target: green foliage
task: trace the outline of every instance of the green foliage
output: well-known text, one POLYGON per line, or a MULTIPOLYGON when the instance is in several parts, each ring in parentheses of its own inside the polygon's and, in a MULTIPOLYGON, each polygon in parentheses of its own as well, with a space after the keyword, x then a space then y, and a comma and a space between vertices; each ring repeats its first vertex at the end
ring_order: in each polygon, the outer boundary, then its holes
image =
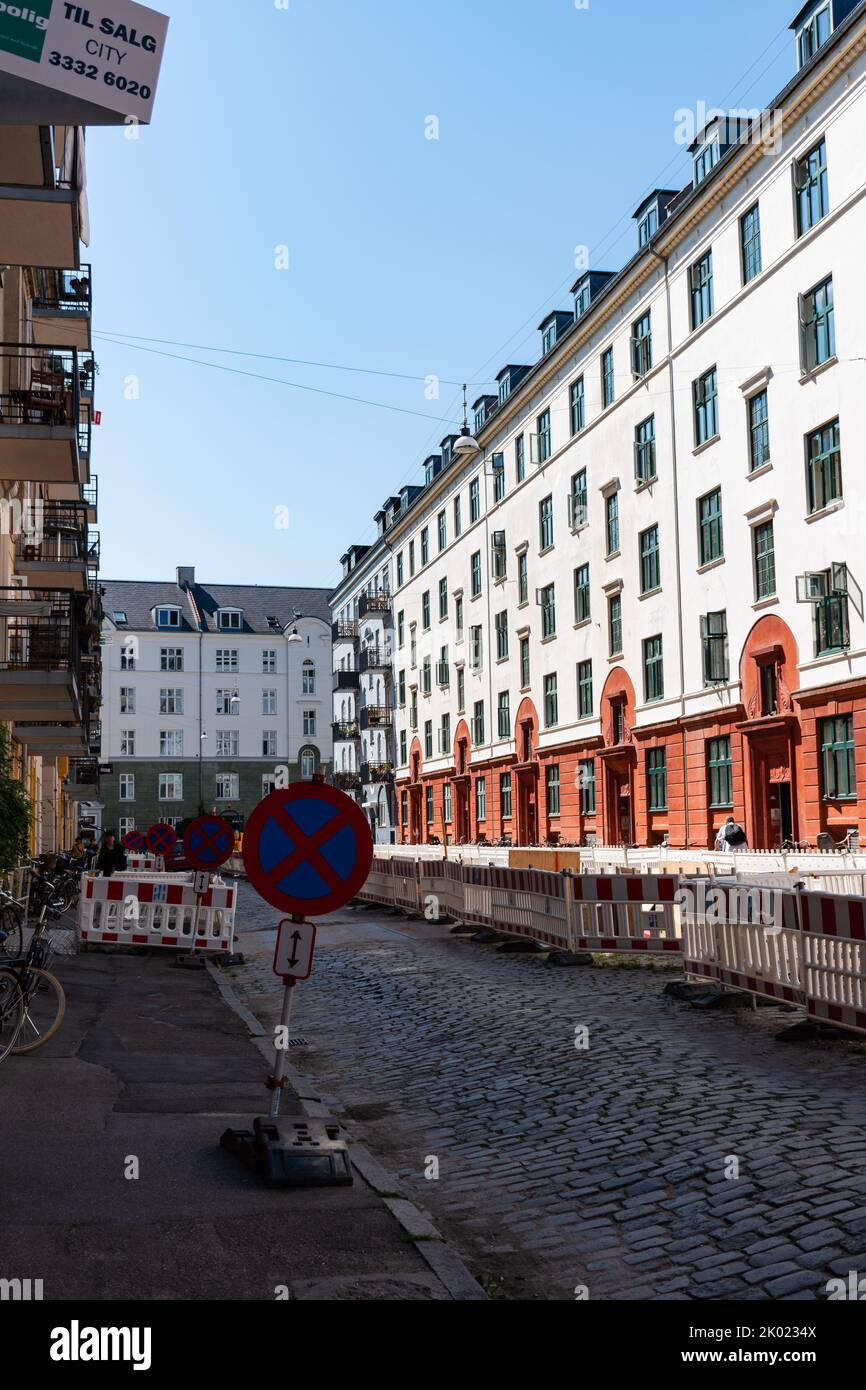
POLYGON ((27 856, 31 813, 29 800, 21 783, 14 775, 7 732, 0 727, 0 871, 14 868, 27 856))

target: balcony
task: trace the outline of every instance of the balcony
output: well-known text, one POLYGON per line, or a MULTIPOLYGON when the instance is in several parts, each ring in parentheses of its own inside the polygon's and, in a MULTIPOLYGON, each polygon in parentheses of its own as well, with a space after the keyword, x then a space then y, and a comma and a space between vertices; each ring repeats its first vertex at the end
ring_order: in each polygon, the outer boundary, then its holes
POLYGON ((357 772, 339 772, 334 774, 333 781, 335 787, 345 792, 361 791, 361 779, 357 772))
MULTIPOLYGON (((30 524, 22 526, 16 535, 14 549, 14 572, 25 579, 30 586, 46 589, 63 589, 83 593, 88 590, 89 546, 85 507, 73 504, 34 504, 23 513, 23 519, 30 524)), ((96 541, 98 561, 98 535, 96 541)))
POLYGON ((340 622, 332 624, 332 641, 335 645, 341 642, 356 643, 359 638, 359 626, 358 622, 340 622))
POLYGON ((39 348, 22 344, 0 344, 0 481, 25 481, 79 485, 84 481, 79 448, 80 407, 81 389, 88 381, 88 366, 75 349, 39 348))
POLYGON ((81 723, 71 723, 36 722, 38 723, 15 723, 13 727, 13 735, 16 741, 25 746, 31 754, 47 757, 76 757, 90 751, 86 731, 81 723))
POLYGON ((368 706, 361 711, 360 726, 362 730, 375 729, 390 729, 392 722, 392 711, 386 707, 368 706))
POLYGON ((95 524, 98 519, 98 502, 99 488, 97 476, 92 476, 89 482, 82 487, 81 493, 87 512, 87 520, 90 525, 95 524))
POLYGON ((360 739, 360 725, 356 722, 347 722, 345 723, 334 723, 332 727, 333 740, 335 743, 340 742, 351 742, 360 739))
POLYGON ((359 601, 359 620, 363 621, 367 616, 379 616, 390 622, 391 616, 391 600, 389 595, 364 595, 359 601))
POLYGON ((59 270, 52 268, 30 269, 28 273, 32 297, 31 312, 33 341, 37 344, 50 344, 59 341, 68 347, 88 352, 92 347, 91 336, 91 265, 82 265, 80 270, 59 270))
POLYGON ((19 588, 0 589, 0 722, 33 725, 80 721, 82 717, 80 697, 80 632, 74 594, 68 591, 26 591, 19 588))
POLYGON ((38 265, 59 270, 77 269, 80 264, 79 192, 66 169, 57 170, 64 158, 59 140, 55 149, 55 133, 51 126, 3 125, 0 129, 0 263, 16 266, 38 265))
POLYGON ((360 676, 358 671, 339 670, 333 673, 333 692, 348 691, 359 691, 360 687, 360 676))
POLYGON ((380 673, 389 674, 391 670, 391 652, 377 647, 371 647, 362 649, 360 656, 359 669, 361 673, 380 673))
POLYGON ((99 787, 99 760, 89 758, 72 763, 69 777, 64 784, 64 790, 69 800, 73 802, 91 801, 98 799, 99 787))
POLYGON ((87 573, 92 583, 99 574, 101 550, 101 536, 98 531, 88 528, 86 554, 87 573))
POLYGON ((376 785, 389 782, 393 779, 394 769, 390 762, 373 764, 364 764, 361 769, 361 780, 364 785, 376 785))

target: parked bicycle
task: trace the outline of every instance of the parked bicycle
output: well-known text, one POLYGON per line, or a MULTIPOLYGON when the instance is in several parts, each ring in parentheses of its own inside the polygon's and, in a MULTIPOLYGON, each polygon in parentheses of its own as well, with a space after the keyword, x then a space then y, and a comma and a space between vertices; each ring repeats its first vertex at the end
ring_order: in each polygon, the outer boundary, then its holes
POLYGON ((61 910, 56 899, 54 884, 46 877, 35 880, 31 890, 31 908, 36 901, 38 916, 27 953, 14 960, 4 951, 5 964, 0 969, 0 1062, 10 1054, 29 1055, 45 1045, 57 1032, 64 1018, 66 1005, 65 991, 56 976, 48 970, 53 954, 53 945, 47 934, 49 920, 57 920, 61 910))

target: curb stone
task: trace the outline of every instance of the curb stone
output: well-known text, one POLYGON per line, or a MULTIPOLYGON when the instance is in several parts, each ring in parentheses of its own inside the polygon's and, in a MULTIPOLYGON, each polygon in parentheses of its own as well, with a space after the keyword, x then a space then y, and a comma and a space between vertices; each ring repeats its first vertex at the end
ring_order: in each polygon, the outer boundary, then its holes
MULTIPOLYGON (((451 1297, 459 1301, 490 1301, 456 1250, 447 1243, 425 1215, 406 1196, 406 1190, 396 1177, 390 1174, 364 1146, 353 1142, 350 1151, 352 1165, 383 1202, 451 1297)), ((246 1025, 255 1044, 267 1062, 272 1062, 273 1046, 270 1035, 247 1006, 242 1003, 227 977, 208 961, 207 970, 224 1001, 246 1025)), ((329 1117, 333 1111, 322 1096, 308 1094, 308 1082, 287 1061, 286 1076, 298 1096, 304 1113, 313 1118, 329 1117)))

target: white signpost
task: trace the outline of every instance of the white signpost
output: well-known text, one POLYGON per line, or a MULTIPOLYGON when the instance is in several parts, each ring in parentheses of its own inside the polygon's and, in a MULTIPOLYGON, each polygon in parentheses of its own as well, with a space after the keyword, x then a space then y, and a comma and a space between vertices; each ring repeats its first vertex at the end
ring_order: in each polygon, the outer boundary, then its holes
POLYGON ((19 123, 29 115, 35 122, 49 124, 105 124, 148 123, 151 119, 169 21, 166 16, 129 0, 90 0, 82 5, 65 0, 0 0, 0 74, 6 75, 0 82, 0 123, 19 123))
POLYGON ((285 988, 282 1013, 277 1038, 275 1071, 270 1081, 273 1091, 271 1107, 271 1119, 279 1118, 282 1092, 285 1082, 286 1049, 288 1041, 294 989, 299 981, 305 981, 311 978, 317 933, 316 925, 298 918, 282 921, 278 932, 274 962, 274 973, 283 979, 285 988))

